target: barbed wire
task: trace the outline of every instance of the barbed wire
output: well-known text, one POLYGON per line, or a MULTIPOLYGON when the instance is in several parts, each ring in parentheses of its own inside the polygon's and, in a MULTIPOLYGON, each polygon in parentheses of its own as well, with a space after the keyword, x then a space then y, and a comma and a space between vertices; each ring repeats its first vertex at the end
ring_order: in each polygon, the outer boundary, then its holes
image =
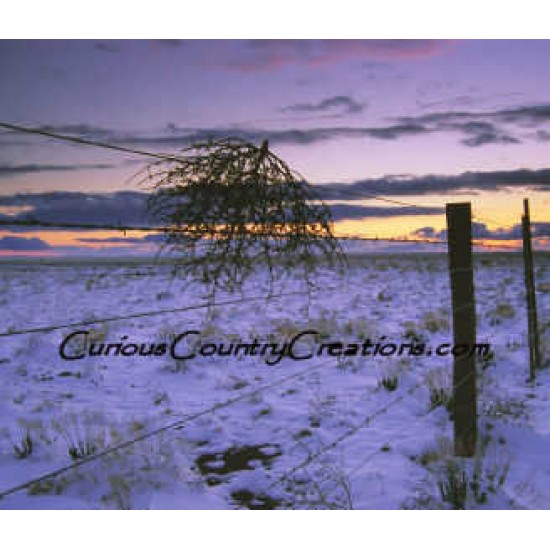
POLYGON ((164 160, 177 161, 181 159, 176 155, 157 153, 136 149, 126 147, 101 141, 88 139, 55 132, 42 128, 28 127, 5 122, 0 122, 0 127, 12 131, 36 135, 73 143, 107 149, 142 156, 164 160))
MULTIPOLYGON (((44 333, 67 328, 74 328, 102 323, 114 322, 124 320, 149 317, 209 308, 213 308, 239 304, 247 302, 275 299, 292 296, 301 296, 310 292, 330 292, 334 290, 340 290, 340 287, 335 286, 327 288, 302 290, 290 292, 247 297, 245 296, 235 299, 218 302, 208 302, 175 308, 170 308, 129 314, 76 321, 51 325, 10 330, 4 332, 0 332, 0 338, 37 333, 44 333)), ((470 303, 458 305, 453 311, 458 312, 469 308, 473 305, 476 306, 478 302, 468 302, 470 303)), ((474 272, 474 268, 460 268, 448 270, 451 272, 458 272, 465 273, 474 272)))
POLYGON ((312 453, 307 457, 268 485, 267 490, 271 489, 287 480, 299 470, 304 468, 318 459, 322 455, 338 446, 344 441, 348 439, 370 424, 375 419, 386 412, 391 408, 405 399, 406 396, 411 394, 424 384, 423 380, 410 388, 404 393, 387 403, 382 407, 378 409, 373 413, 369 415, 358 424, 350 428, 327 444, 323 446, 318 450, 312 453))
MULTIPOLYGON (((167 226, 161 227, 147 225, 97 224, 92 224, 84 222, 51 222, 43 220, 29 219, 22 220, 0 220, 0 226, 11 227, 41 227, 53 229, 62 229, 99 230, 121 231, 125 234, 134 231, 160 233, 178 232, 193 233, 192 228, 181 229, 167 226)), ((347 241, 359 241, 397 243, 447 245, 448 241, 440 239, 426 239, 403 237, 392 237, 349 235, 334 235, 338 240, 347 241)), ((505 242, 501 244, 488 243, 480 239, 472 239, 472 246, 504 250, 520 250, 522 245, 516 245, 505 242)), ((545 236, 532 236, 532 241, 547 240, 545 236)), ((226 230, 220 229, 218 234, 223 235, 226 230)), ((255 234, 258 232, 250 229, 249 234, 255 234)), ((292 232, 288 232, 287 236, 292 237, 292 232)), ((269 236, 264 230, 262 234, 269 236)))
MULTIPOLYGON (((0 499, 30 487, 36 483, 40 483, 129 447, 137 443, 165 432, 180 428, 199 418, 225 408, 313 371, 322 368, 327 363, 321 363, 252 390, 194 413, 189 414, 175 421, 62 467, 0 492, 0 499)), ((350 428, 285 472, 268 486, 268 490, 287 480, 297 472, 316 461, 324 454, 337 447, 366 427, 378 417, 387 412, 421 387, 426 381, 422 380, 366 417, 358 424, 350 428)), ((210 307, 215 307, 266 299, 265 296, 246 297, 215 303, 197 304, 185 307, 114 316, 98 319, 11 331, 0 333, 0 337, 34 333, 122 320, 181 312, 210 307)), ((31 128, 0 122, 0 127, 8 130, 28 133, 79 144, 104 148, 121 152, 165 160, 179 161, 179 156, 145 151, 78 137, 60 134, 39 128, 31 128)), ((30 219, 26 220, 0 220, 0 226, 31 226, 61 229, 96 229, 126 231, 167 232, 167 227, 135 226, 125 226, 117 224, 58 223, 30 219)), ((344 240, 445 245, 448 241, 437 239, 423 239, 415 238, 354 236, 344 235, 337 238, 344 240)), ((377 195, 367 195, 363 197, 401 206, 421 207, 421 205, 377 195)), ((480 239, 472 239, 472 245, 487 248, 516 249, 519 247, 480 242, 480 239)), ((349 475, 354 475, 381 450, 377 449, 351 471, 349 475)), ((300 291, 272 295, 271 298, 304 294, 300 291)), ((472 303, 459 305, 454 311, 472 307, 472 303)), ((474 220, 496 222, 473 215, 474 220)), ((467 381, 473 374, 462 379, 456 388, 467 381)), ((545 237, 533 237, 533 239, 540 239, 545 237)), ((468 269, 459 271, 472 271, 468 269)))
MULTIPOLYGON (((288 381, 315 371, 327 364, 321 363, 282 378, 276 381, 207 408, 195 413, 190 414, 169 424, 148 432, 73 463, 50 472, 8 489, 0 493, 0 499, 30 487, 35 484, 51 479, 69 471, 133 445, 139 442, 167 431, 179 428, 196 419, 228 407, 243 400, 254 396, 261 392, 278 386, 288 381)), ((298 471, 313 463, 324 454, 335 448, 367 426, 375 419, 388 411, 425 384, 425 380, 421 380, 403 393, 369 415, 365 419, 313 453, 279 477, 268 486, 267 491, 287 480, 298 471)), ((348 475, 353 476, 381 451, 379 447, 362 460, 360 464, 350 471, 348 475)), ((463 378, 455 389, 469 380, 477 371, 463 378)), ((468 307, 471 303, 462 305, 468 307)), ((428 411, 423 417, 432 411, 428 411)))
POLYGON ((186 415, 182 418, 121 443, 107 448, 97 453, 81 459, 65 466, 59 468, 7 489, 0 492, 0 499, 30 487, 35 484, 54 478, 62 474, 109 455, 132 446, 137 443, 171 430, 182 428, 189 423, 200 418, 231 406, 242 401, 253 397, 262 392, 279 386, 289 381, 306 375, 325 366, 328 364, 323 362, 309 367, 300 371, 281 378, 276 381, 259 387, 222 402, 217 403, 200 411, 186 415))
MULTIPOLYGON (((158 232, 165 233, 182 231, 180 232, 192 233, 192 228, 180 229, 176 227, 167 226, 159 227, 148 225, 97 224, 73 222, 51 222, 43 220, 31 219, 26 219, 22 220, 0 220, 0 226, 33 227, 42 227, 54 229, 107 230, 128 232, 132 231, 153 232, 158 232)), ((428 239, 410 239, 403 237, 378 237, 341 235, 337 235, 336 238, 342 240, 353 240, 391 242, 403 242, 437 244, 445 244, 447 241, 428 239)), ((249 230, 250 234, 255 234, 255 230, 249 230)), ((220 229, 220 234, 224 233, 224 229, 220 229)), ((292 236, 291 231, 287 235, 292 236)), ((275 235, 280 236, 280 232, 275 235)))
POLYGON ((74 322, 9 331, 0 333, 0 337, 6 337, 26 334, 48 332, 55 330, 85 326, 101 323, 113 322, 117 321, 183 312, 201 309, 218 307, 274 298, 295 295, 303 295, 306 291, 293 291, 293 292, 274 294, 266 296, 242 297, 236 299, 219 302, 210 302, 177 308, 164 309, 138 313, 85 320, 74 322))
MULTIPOLYGON (((327 452, 337 447, 344 441, 355 435, 360 431, 365 428, 375 419, 388 411, 425 384, 425 379, 421 381, 409 388, 402 394, 384 405, 373 413, 369 415, 362 421, 345 432, 307 457, 296 465, 282 474, 267 487, 267 491, 286 481, 298 471, 306 467, 314 462, 321 456, 327 452)), ((366 466, 366 464, 381 452, 381 448, 377 448, 362 459, 359 464, 349 471, 347 475, 351 478, 359 471, 366 466)), ((453 386, 453 392, 460 388, 474 376, 478 375, 477 368, 475 371, 468 374, 457 384, 453 386)), ((420 418, 425 418, 433 411, 429 409, 426 413, 415 418, 413 425, 417 423, 420 418)))
MULTIPOLYGON (((361 470, 378 454, 382 452, 382 448, 379 447, 373 451, 366 456, 360 463, 350 470, 347 474, 352 478, 361 470)), ((461 381, 456 385, 452 384, 453 393, 472 378, 472 376, 478 376, 479 373, 477 369, 473 372, 469 373, 467 376, 463 377, 461 381)), ((420 420, 428 416, 432 411, 431 409, 424 414, 416 417, 412 423, 409 427, 415 426, 420 420)), ((477 395, 479 401, 481 400, 481 396, 477 395)))
MULTIPOLYGON (((347 474, 351 479, 360 471, 378 454, 382 452, 382 448, 378 447, 361 460, 360 463, 350 470, 347 474)), ((464 377, 462 379, 456 386, 452 383, 453 393, 472 378, 472 376, 478 376, 477 368, 475 371, 470 373, 464 377)), ((417 425, 420 420, 425 418, 435 410, 431 409, 421 415, 416 416, 412 423, 408 427, 410 428, 417 425)), ((424 380, 421 385, 425 382, 424 380)))
MULTIPOLYGON (((90 139, 56 132, 49 130, 45 127, 31 127, 5 122, 0 122, 0 128, 14 132, 18 132, 45 137, 62 141, 112 150, 120 152, 162 160, 176 161, 180 161, 181 157, 176 154, 158 153, 132 148, 103 141, 90 139)), ((390 198, 376 194, 363 193, 361 198, 364 199, 381 201, 390 204, 401 206, 419 208, 443 208, 444 205, 421 205, 408 201, 390 198)), ((501 225, 501 223, 491 219, 474 215, 473 217, 476 221, 493 223, 497 225, 501 225)))
MULTIPOLYGON (((0 226, 29 227, 41 227, 55 229, 105 230, 121 231, 125 234, 132 231, 149 232, 157 232, 164 233, 181 231, 187 233, 193 233, 191 228, 182 229, 165 226, 166 227, 159 227, 148 225, 97 224, 92 224, 84 222, 51 222, 43 220, 26 219, 24 220, 0 220, 0 226)), ((337 239, 345 241, 359 241, 401 243, 424 244, 446 245, 448 241, 439 239, 426 239, 402 237, 390 237, 351 235, 336 235, 337 239)), ((472 245, 486 248, 518 250, 522 245, 501 244, 502 245, 483 242, 481 239, 472 239, 472 245)), ((533 236, 531 240, 545 240, 547 237, 539 236, 533 236)), ((225 230, 220 228, 219 233, 223 235, 225 230)), ((256 234, 255 230, 250 230, 250 234, 256 234)), ((269 236, 269 232, 265 232, 261 233, 269 236)), ((292 236, 292 232, 288 232, 288 236, 292 236)))

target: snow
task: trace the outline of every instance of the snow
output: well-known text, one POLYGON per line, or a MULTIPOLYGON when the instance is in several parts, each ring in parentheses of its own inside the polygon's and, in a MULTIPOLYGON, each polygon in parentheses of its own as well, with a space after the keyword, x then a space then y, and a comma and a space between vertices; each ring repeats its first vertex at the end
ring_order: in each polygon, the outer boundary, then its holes
MULTIPOLYGON (((478 466, 487 497, 477 498, 470 490, 466 507, 491 508, 546 508, 550 506, 550 427, 550 379, 547 369, 540 372, 535 386, 529 385, 522 258, 514 254, 476 255, 475 270, 479 342, 490 342, 496 358, 479 368, 479 438, 486 443, 476 459, 455 459, 452 454, 452 423, 444 406, 430 407, 430 385, 449 385, 453 360, 448 357, 315 357, 304 362, 285 358, 271 367, 260 357, 203 357, 177 362, 168 355, 143 357, 100 356, 65 362, 57 352, 64 337, 76 330, 92 330, 95 342, 166 342, 186 330, 199 330, 208 341, 288 339, 304 330, 317 330, 333 340, 352 341, 384 335, 395 342, 406 342, 405 334, 412 330, 433 345, 451 341, 448 264, 445 254, 390 254, 353 256, 347 275, 319 267, 315 292, 238 302, 212 310, 201 309, 80 326, 79 322, 121 315, 184 307, 205 302, 205 288, 171 275, 171 266, 148 259, 36 260, 3 261, 0 267, 0 301, 4 310, 0 333, 36 327, 76 323, 76 327, 0 337, 0 492, 72 463, 76 458, 93 454, 219 404, 227 404, 188 420, 176 429, 166 431, 0 499, 0 508, 46 509, 99 508, 211 509, 249 507, 326 508, 448 508, 440 489, 451 464, 458 464, 470 478, 478 466), (17 458, 14 445, 20 449, 28 432, 33 447, 29 455, 17 458), (397 387, 391 392, 380 383, 387 377, 397 377, 397 387), (285 478, 286 474, 301 463, 306 464, 285 478)), ((550 255, 535 257, 541 339, 548 362, 550 255)), ((217 302, 266 295, 265 277, 259 272, 239 294, 217 294, 217 302)), ((278 290, 284 294, 304 290, 304 283, 289 276, 278 290)))

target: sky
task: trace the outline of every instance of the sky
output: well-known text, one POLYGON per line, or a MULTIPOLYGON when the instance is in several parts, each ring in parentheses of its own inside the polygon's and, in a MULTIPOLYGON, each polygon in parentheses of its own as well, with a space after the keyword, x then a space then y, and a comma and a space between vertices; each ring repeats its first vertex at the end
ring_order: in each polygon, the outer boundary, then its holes
MULTIPOLYGON (((0 121, 34 127, 146 151, 172 153, 202 138, 238 136, 258 144, 268 138, 271 148, 316 187, 320 196, 332 206, 337 234, 437 239, 446 237, 444 207, 447 202, 471 201, 475 217, 474 236, 490 244, 518 246, 522 199, 529 196, 536 248, 550 248, 550 208, 550 40, 138 40, 1 40, 0 45, 0 121), (374 195, 407 204, 403 205, 368 198, 374 195)), ((0 220, 30 217, 52 222, 147 224, 144 190, 133 177, 147 161, 142 157, 0 130, 0 220)), ((156 240, 146 233, 85 232, 6 228, 0 232, 0 255, 128 254, 145 252, 156 246, 156 240)))

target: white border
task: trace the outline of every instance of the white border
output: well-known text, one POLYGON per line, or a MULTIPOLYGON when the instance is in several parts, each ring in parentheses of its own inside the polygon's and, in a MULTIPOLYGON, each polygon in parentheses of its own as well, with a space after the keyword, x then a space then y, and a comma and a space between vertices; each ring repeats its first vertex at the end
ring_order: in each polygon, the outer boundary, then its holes
POLYGON ((204 0, 200 2, 189 2, 161 0, 145 3, 116 0, 96 0, 84 3, 65 0, 36 0, 13 2, 3 4, 0 25, 0 38, 86 38, 90 39, 129 38, 529 38, 550 38, 550 28, 547 17, 547 3, 540 0, 524 0, 520 2, 506 2, 470 0, 455 1, 427 0, 386 0, 379 2, 340 0, 331 4, 311 1, 281 0, 270 2, 258 0, 204 0))
POLYGON ((15 546, 79 550, 121 548, 200 548, 282 550, 289 548, 328 548, 332 550, 376 548, 429 548, 440 547, 446 550, 461 550, 466 546, 472 548, 537 547, 545 541, 540 539, 547 512, 522 513, 521 521, 515 512, 391 512, 262 512, 151 512, 73 512, 1 512, 3 539, 11 547, 15 546))

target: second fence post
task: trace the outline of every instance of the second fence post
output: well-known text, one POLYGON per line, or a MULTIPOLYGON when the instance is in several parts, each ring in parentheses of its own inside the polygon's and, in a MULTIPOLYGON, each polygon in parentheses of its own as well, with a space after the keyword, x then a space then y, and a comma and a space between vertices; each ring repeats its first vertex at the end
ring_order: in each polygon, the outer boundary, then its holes
POLYGON ((446 205, 446 210, 448 237, 448 248, 453 317, 454 349, 457 353, 454 357, 453 374, 454 451, 456 456, 469 457, 475 454, 477 439, 477 388, 475 356, 473 352, 476 339, 476 320, 473 275, 471 207, 470 203, 452 203, 446 205), (464 353, 458 355, 459 349, 464 353))
POLYGON ((527 308, 528 328, 529 350, 530 367, 529 372, 529 381, 534 382, 537 370, 540 369, 540 353, 535 289, 534 278, 533 257, 531 239, 531 227, 529 205, 529 201, 526 197, 524 200, 524 214, 522 218, 523 247, 524 269, 527 308))

